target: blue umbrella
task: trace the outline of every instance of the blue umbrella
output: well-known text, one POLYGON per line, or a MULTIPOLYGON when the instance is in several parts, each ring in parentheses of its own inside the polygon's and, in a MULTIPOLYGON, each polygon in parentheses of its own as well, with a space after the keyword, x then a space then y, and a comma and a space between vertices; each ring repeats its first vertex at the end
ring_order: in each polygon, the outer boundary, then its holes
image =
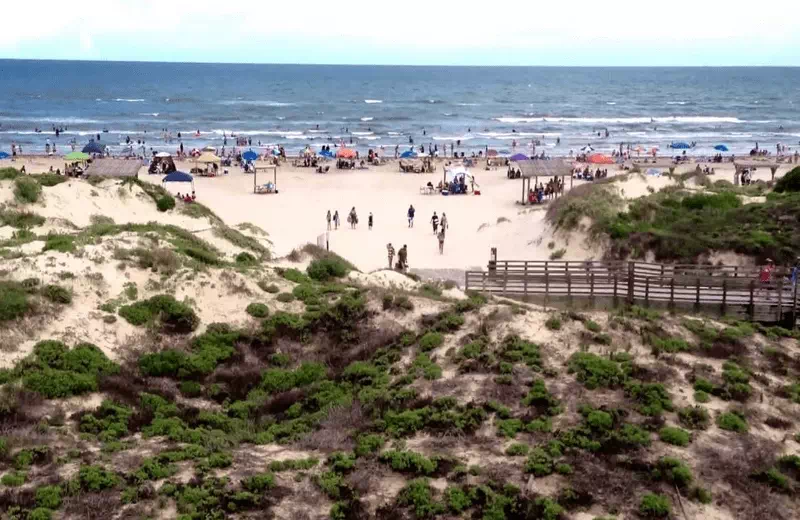
POLYGON ((5 152, 0 152, 0 160, 5 159, 9 157, 9 154, 5 152))
POLYGON ((669 146, 674 149, 690 149, 691 147, 688 143, 682 142, 676 142, 678 143, 673 143, 669 146))
POLYGON ((193 176, 187 173, 179 171, 174 171, 167 175, 162 179, 162 183, 167 182, 193 182, 193 176))
POLYGON ((719 144, 721 145, 716 145, 714 148, 715 150, 723 152, 728 152, 729 150, 727 146, 723 144, 719 144))
POLYGON ((402 158, 416 158, 417 156, 416 152, 410 150, 405 152, 404 152, 399 156, 402 158))
POLYGON ((93 140, 91 140, 82 150, 83 153, 92 154, 100 154, 104 153, 105 147, 99 143, 93 140))
POLYGON ((335 156, 334 155, 331 151, 327 150, 322 150, 319 154, 319 155, 327 158, 331 158, 335 156))
POLYGON ((248 150, 242 154, 242 158, 246 161, 252 161, 257 159, 258 158, 258 154, 252 150, 248 150))
POLYGON ((525 155, 521 153, 518 153, 510 157, 510 161, 514 161, 515 162, 528 160, 529 158, 525 155))

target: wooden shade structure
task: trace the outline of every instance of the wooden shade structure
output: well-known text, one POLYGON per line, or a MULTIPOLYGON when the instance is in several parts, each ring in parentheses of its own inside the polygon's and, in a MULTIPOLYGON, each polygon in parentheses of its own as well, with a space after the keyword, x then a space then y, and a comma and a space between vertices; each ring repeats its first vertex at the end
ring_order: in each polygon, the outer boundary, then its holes
POLYGON ((530 190, 531 178, 534 178, 534 184, 538 184, 538 177, 550 178, 557 177, 565 177, 569 176, 571 180, 570 187, 572 187, 572 166, 561 159, 550 159, 548 160, 535 160, 517 161, 516 164, 521 173, 522 187, 522 197, 521 202, 523 205, 527 204, 527 195, 530 190))
POLYGON ((769 161, 747 160, 735 160, 734 164, 736 172, 736 176, 737 181, 735 184, 739 185, 738 179, 744 169, 753 169, 761 167, 769 168, 771 172, 771 178, 773 181, 776 173, 781 164, 776 162, 769 161))
POLYGON ((142 161, 131 159, 119 159, 103 158, 101 159, 95 159, 86 170, 85 175, 88 176, 114 177, 137 177, 139 171, 142 167, 142 161))
POLYGON ((277 184, 277 166, 271 165, 262 165, 258 166, 255 166, 254 171, 253 177, 254 181, 254 194, 273 193, 278 193, 277 184), (274 192, 260 190, 257 182, 257 178, 259 171, 266 172, 271 169, 273 172, 273 176, 274 192))

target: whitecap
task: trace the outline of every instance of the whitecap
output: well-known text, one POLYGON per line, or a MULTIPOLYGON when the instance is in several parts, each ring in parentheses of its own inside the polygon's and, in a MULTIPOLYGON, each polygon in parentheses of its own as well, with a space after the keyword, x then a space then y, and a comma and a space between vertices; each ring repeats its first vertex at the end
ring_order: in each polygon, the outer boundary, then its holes
POLYGON ((600 117, 553 117, 545 116, 540 118, 528 117, 504 117, 494 118, 495 120, 503 123, 512 124, 548 122, 549 123, 565 123, 608 124, 620 123, 621 124, 645 124, 653 122, 657 123, 674 124, 715 124, 728 123, 736 124, 747 122, 734 117, 703 116, 657 117, 622 117, 618 118, 600 117))
POLYGON ((433 141, 454 141, 452 142, 459 141, 466 141, 474 138, 470 136, 433 136, 433 141))
POLYGON ((615 102, 606 102, 606 105, 610 105, 612 106, 618 104, 615 102))
POLYGON ((143 102, 146 100, 137 98, 133 99, 121 98, 115 98, 114 101, 119 102, 132 102, 130 103, 137 102, 143 102))
POLYGON ((480 104, 478 103, 457 103, 458 106, 480 106, 480 104))
POLYGON ((685 105, 689 103, 686 101, 669 101, 668 100, 667 105, 685 105))
POLYGON ((379 104, 383 103, 383 100, 373 99, 366 99, 365 98, 364 103, 371 104, 379 104))
POLYGON ((402 135, 401 133, 397 132, 390 131, 389 133, 388 131, 388 135, 393 136, 397 136, 402 135))
POLYGON ((369 131, 367 132, 357 132, 355 131, 350 133, 353 135, 358 136, 363 136, 374 135, 374 132, 369 131))
POLYGON ((364 122, 371 121, 375 118, 371 117, 363 117, 359 119, 364 122))

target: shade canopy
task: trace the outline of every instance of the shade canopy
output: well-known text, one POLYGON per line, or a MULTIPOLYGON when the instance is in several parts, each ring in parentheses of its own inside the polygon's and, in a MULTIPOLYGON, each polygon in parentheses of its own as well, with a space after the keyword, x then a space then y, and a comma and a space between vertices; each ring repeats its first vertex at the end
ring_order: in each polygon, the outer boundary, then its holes
POLYGON ((104 153, 105 146, 96 141, 92 140, 81 150, 85 153, 90 154, 100 154, 104 153))
POLYGON ((582 152, 587 153, 594 151, 594 149, 591 145, 587 145, 582 148, 581 149, 582 152))
POLYGON ((692 148, 690 147, 692 146, 685 142, 675 142, 670 144, 670 147, 674 149, 687 149, 692 148))
POLYGON ((723 144, 719 144, 714 147, 714 149, 718 151, 725 152, 729 151, 728 147, 727 146, 723 144))
POLYGON ((220 158, 213 154, 209 152, 203 152, 197 159, 198 162, 209 163, 220 163, 220 158))
POLYGON ((445 171, 445 177, 447 182, 453 182, 460 178, 471 178, 471 176, 464 166, 456 166, 445 171))
POLYGON ((321 156, 325 157, 330 158, 334 157, 334 155, 331 151, 327 150, 323 150, 318 154, 321 156))
POLYGON ((101 158, 93 161, 86 170, 85 175, 88 176, 113 177, 137 177, 139 171, 142 166, 142 162, 138 160, 121 159, 105 158, 101 158))
POLYGON ((167 175, 162 179, 162 183, 171 182, 193 182, 193 176, 187 173, 179 171, 175 171, 167 175))
POLYGON ((351 159, 356 157, 356 153, 354 150, 346 148, 342 148, 337 151, 337 157, 351 159))
POLYGON ((68 161, 84 161, 89 159, 90 155, 86 153, 75 151, 65 154, 64 159, 68 161))
POLYGON ((498 154, 497 150, 492 149, 488 149, 486 154, 488 158, 489 157, 497 157, 498 155, 498 154))
POLYGON ((257 159, 258 158, 258 154, 252 150, 248 150, 242 154, 242 158, 246 161, 252 161, 257 159))
POLYGON ((529 157, 524 154, 520 153, 518 153, 510 157, 510 160, 515 162, 529 160, 529 157))
POLYGON ((615 163, 614 159, 609 156, 602 154, 592 154, 587 158, 587 162, 594 164, 613 164, 615 163))
POLYGON ((9 157, 9 154, 5 152, 0 152, 0 159, 5 159, 9 157))
POLYGON ((170 156, 172 155, 167 152, 163 152, 163 151, 156 154, 155 157, 161 158, 165 158, 172 157, 170 156))
POLYGON ((402 158, 415 158, 417 157, 417 153, 413 151, 409 150, 405 152, 404 152, 399 156, 402 158))
POLYGON ((202 151, 215 153, 216 151, 215 147, 209 145, 203 148, 202 151))

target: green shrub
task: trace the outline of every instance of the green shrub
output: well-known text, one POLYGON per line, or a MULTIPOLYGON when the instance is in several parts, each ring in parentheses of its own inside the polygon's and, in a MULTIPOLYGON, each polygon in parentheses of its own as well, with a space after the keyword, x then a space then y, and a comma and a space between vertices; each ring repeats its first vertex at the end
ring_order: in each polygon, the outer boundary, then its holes
POLYGON ((525 465, 525 472, 534 474, 537 477, 541 477, 549 475, 553 473, 555 469, 552 456, 539 446, 531 450, 525 465))
POLYGON ((22 176, 15 179, 14 195, 19 202, 26 203, 33 203, 37 202, 41 194, 42 189, 40 184, 33 178, 22 176))
POLYGON ((650 493, 646 493, 640 501, 639 510, 640 515, 646 518, 664 518, 668 517, 671 511, 671 504, 669 499, 667 496, 650 493))
POLYGON ((390 466, 394 471, 424 475, 429 475, 436 471, 437 465, 436 461, 428 458, 421 454, 411 451, 403 451, 392 450, 381 453, 378 459, 390 466))
POLYGON ((680 422, 689 429, 704 430, 710 425, 710 416, 705 408, 695 405, 697 406, 690 406, 679 410, 678 414, 680 422))
POLYGON ((688 445, 691 439, 689 432, 677 427, 664 427, 659 432, 659 436, 662 441, 677 446, 684 447, 688 445))
POLYGON ((50 251, 56 251, 66 253, 74 252, 76 248, 74 241, 74 237, 70 235, 52 233, 47 235, 43 249, 43 252, 50 251))
POLYGON ((8 487, 18 487, 23 485, 27 477, 27 474, 23 472, 9 472, 4 474, 0 480, 1 484, 8 487))
POLYGON ((596 355, 591 353, 577 352, 569 359, 569 373, 576 373, 578 380, 584 384, 587 388, 592 389, 600 387, 613 387, 621 385, 625 379, 625 375, 617 362, 596 355))
POLYGON ((0 281, 0 322, 16 319, 21 317, 31 309, 28 297, 28 293, 21 284, 10 282, 0 281))
POLYGON ((182 394, 188 397, 193 398, 202 395, 203 388, 201 384, 195 381, 183 381, 180 385, 180 390, 182 394))
POLYGON ((281 293, 277 295, 276 299, 280 302, 285 303, 289 303, 293 302, 295 298, 293 294, 291 293, 281 293))
POLYGON ((68 304, 72 302, 72 292, 65 288, 57 285, 47 285, 42 288, 42 293, 46 298, 54 303, 63 304, 68 304))
POLYGON ((398 497, 398 505, 411 507, 416 517, 420 519, 433 517, 441 514, 445 512, 445 506, 437 502, 433 499, 433 492, 427 480, 423 478, 419 478, 410 481, 401 491, 398 497))
POLYGON ((35 494, 35 499, 37 507, 52 509, 58 509, 62 502, 62 492, 60 486, 42 486, 37 488, 35 494))
POLYGON ((457 487, 450 486, 444 491, 444 496, 448 509, 455 513, 460 513, 471 507, 472 500, 471 500, 470 496, 461 489, 457 487))
POLYGON ((464 317, 453 312, 447 311, 440 314, 436 323, 434 326, 434 330, 441 332, 452 332, 458 330, 465 322, 464 317))
POLYGON ((703 504, 710 504, 712 501, 712 496, 711 492, 703 488, 699 487, 693 487, 690 492, 689 497, 692 500, 699 502, 703 504))
POLYGON ((6 210, 0 209, 0 226, 5 225, 20 229, 27 229, 33 227, 40 226, 45 223, 46 219, 43 217, 35 213, 27 211, 22 211, 6 210))
POLYGON ((267 490, 272 489, 275 485, 275 476, 271 473, 262 473, 250 477, 241 481, 242 488, 252 493, 260 494, 267 490))
POLYGON ((744 418, 739 414, 732 412, 726 412, 718 415, 716 422, 718 427, 725 430, 740 433, 745 433, 748 429, 748 425, 744 418))
POLYGON ((528 454, 529 450, 529 446, 525 444, 518 443, 514 443, 505 450, 505 454, 509 456, 524 456, 528 454))
POLYGON ((192 308, 186 304, 178 301, 172 296, 164 294, 151 297, 150 299, 123 306, 119 310, 119 315, 133 325, 139 326, 158 322, 163 332, 179 334, 184 334, 194 331, 199 325, 199 318, 192 308))
POLYGON ((99 440, 106 442, 122 438, 128 434, 128 421, 134 412, 129 407, 115 403, 109 400, 104 400, 101 405, 95 412, 87 414, 81 417, 80 428, 80 432, 90 433, 98 435, 99 440))
POLYGON ((307 268, 307 274, 312 279, 323 282, 333 278, 341 278, 347 275, 352 268, 352 266, 342 259, 334 256, 331 256, 313 260, 307 268))
POLYGON ((800 167, 796 167, 788 172, 782 177, 778 179, 773 190, 777 193, 794 192, 800 191, 800 167))
POLYGON ((79 467, 78 478, 78 482, 81 489, 91 492, 96 492, 115 487, 119 482, 119 478, 113 473, 100 466, 94 465, 83 466, 79 467))
POLYGON ((246 308, 246 312, 251 316, 257 318, 266 318, 269 314, 269 309, 267 305, 262 303, 253 302, 249 304, 246 308))
POLYGON ((161 212, 165 212, 174 208, 176 204, 175 199, 171 196, 165 195, 158 198, 156 202, 157 209, 161 212))
POLYGON ((383 446, 385 442, 383 436, 376 434, 365 434, 358 437, 356 444, 355 451, 356 456, 363 457, 379 451, 383 446))
POLYGON ((409 369, 409 373, 413 373, 419 376, 421 376, 428 380, 432 380, 439 379, 442 374, 442 369, 425 354, 423 353, 417 355, 409 369))
POLYGON ((638 409, 643 415, 654 416, 658 416, 664 411, 672 411, 673 407, 669 393, 661 383, 643 383, 634 380, 626 383, 625 388, 626 394, 640 403, 638 409))
POLYGON ((704 391, 696 391, 694 394, 694 400, 699 403, 707 403, 711 400, 709 394, 704 391))
POLYGON ((680 488, 686 488, 693 482, 693 477, 690 468, 680 460, 673 457, 663 457, 657 461, 654 477, 657 480, 663 480, 680 488))
POLYGON ((294 268, 290 268, 279 272, 284 278, 288 280, 298 284, 305 283, 310 283, 311 279, 305 274, 294 268))
POLYGON ((249 265, 253 265, 258 262, 257 258, 253 255, 247 252, 242 252, 237 254, 235 258, 235 262, 240 265, 246 266, 249 265))
POLYGON ((275 284, 268 284, 265 280, 261 280, 257 283, 259 287, 266 292, 272 294, 276 294, 280 292, 279 287, 275 284))
POLYGON ((550 330, 556 331, 561 329, 562 328, 562 324, 561 320, 557 317, 553 316, 548 319, 545 323, 546 328, 550 330))
POLYGON ((592 320, 587 320, 583 322, 585 328, 591 332, 596 333, 594 334, 601 332, 602 328, 599 324, 592 320))
POLYGON ((120 369, 117 365, 107 359, 99 348, 87 343, 81 344, 70 350, 63 343, 56 341, 42 341, 35 345, 30 365, 22 371, 23 385, 30 390, 37 392, 48 398, 62 398, 97 390, 100 377, 117 373, 120 369))
POLYGON ((503 436, 509 438, 514 438, 519 431, 523 429, 523 422, 519 419, 507 419, 505 420, 501 420, 496 422, 497 427, 498 431, 498 435, 503 436))
POLYGON ((42 174, 34 176, 41 186, 46 187, 52 187, 64 183, 68 181, 68 177, 62 175, 47 173, 42 174))
POLYGON ((292 295, 297 299, 309 305, 314 305, 319 303, 319 292, 312 284, 308 283, 304 284, 300 284, 293 288, 292 295))
POLYGON ((422 351, 426 352, 437 348, 441 346, 444 342, 444 335, 439 332, 434 332, 430 331, 425 333, 421 338, 419 342, 420 347, 422 351))

